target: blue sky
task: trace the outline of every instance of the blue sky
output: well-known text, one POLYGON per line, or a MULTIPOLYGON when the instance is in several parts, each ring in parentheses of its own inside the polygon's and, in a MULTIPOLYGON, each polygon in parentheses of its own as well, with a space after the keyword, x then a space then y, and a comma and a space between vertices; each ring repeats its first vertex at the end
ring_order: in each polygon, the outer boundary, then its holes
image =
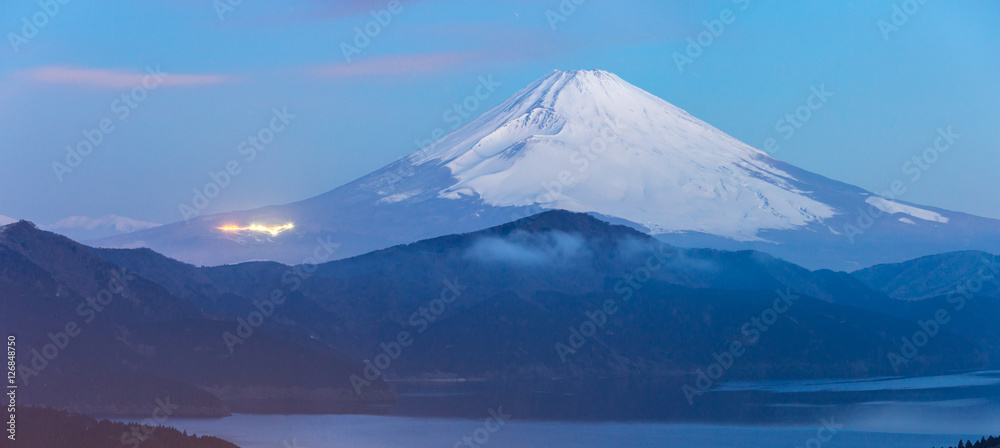
POLYGON ((909 186, 902 200, 1000 218, 1000 175, 1000 82, 1000 3, 984 1, 784 1, 736 0, 685 2, 585 0, 552 24, 563 0, 502 1, 404 0, 386 25, 347 62, 342 47, 374 19, 370 11, 388 9, 390 1, 246 0, 233 8, 217 9, 228 0, 68 1, 9 0, 0 4, 0 31, 6 36, 0 48, 0 214, 47 224, 70 215, 116 215, 163 223, 182 219, 178 207, 232 160, 241 160, 241 171, 208 207, 210 213, 295 201, 328 191, 418 149, 416 141, 428 139, 437 128, 452 129, 442 113, 474 92, 480 77, 490 76, 501 85, 473 114, 480 114, 552 69, 607 69, 755 147, 774 137, 781 147, 773 156, 803 168, 877 192, 899 179, 909 186), (296 116, 250 163, 239 152, 240 143, 269 124, 275 107, 296 116), (948 127, 961 137, 915 180, 902 169, 948 127), (791 137, 777 127, 782 118, 807 104, 814 87, 834 93, 791 137), (103 123, 110 130, 73 171, 54 174, 53 162, 66 163, 67 146, 77 147, 103 123), (673 54, 686 54, 690 42, 720 17, 730 22, 679 71, 673 54), (132 92, 144 98, 130 106, 120 98, 132 92), (146 78, 147 68, 166 73, 159 78, 146 78), (34 17, 45 26, 24 27, 34 17))

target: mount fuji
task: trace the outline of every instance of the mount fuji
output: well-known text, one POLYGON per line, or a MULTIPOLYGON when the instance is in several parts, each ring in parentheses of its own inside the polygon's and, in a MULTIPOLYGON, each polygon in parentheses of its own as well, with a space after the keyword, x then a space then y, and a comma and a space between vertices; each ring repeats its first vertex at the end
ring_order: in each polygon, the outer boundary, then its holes
POLYGON ((148 247, 169 256, 201 266, 257 260, 273 260, 291 264, 314 262, 314 255, 336 246, 335 259, 437 236, 475 231, 552 209, 589 213, 615 223, 629 225, 677 246, 760 250, 810 268, 857 269, 878 263, 897 262, 929 254, 968 249, 1000 252, 1000 221, 897 201, 795 167, 775 159, 606 71, 554 71, 434 144, 370 174, 324 194, 291 204, 206 216, 92 242, 99 247, 148 247))

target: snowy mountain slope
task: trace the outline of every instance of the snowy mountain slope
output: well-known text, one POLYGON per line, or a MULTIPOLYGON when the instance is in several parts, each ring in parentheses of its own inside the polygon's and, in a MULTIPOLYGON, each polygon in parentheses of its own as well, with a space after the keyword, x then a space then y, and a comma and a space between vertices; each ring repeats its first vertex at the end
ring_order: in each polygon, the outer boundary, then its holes
POLYGON ((542 208, 586 212, 595 211, 645 225, 654 233, 678 231, 699 231, 744 240, 756 240, 758 230, 792 228, 833 216, 834 209, 811 198, 798 189, 790 175, 767 164, 767 156, 607 72, 556 72, 528 87, 463 130, 456 133, 413 163, 444 165, 458 181, 439 192, 442 198, 478 197, 489 206, 524 206, 538 203, 542 208), (561 183, 558 174, 566 171, 574 176, 561 183))
POLYGON ((870 192, 811 173, 774 159, 610 73, 599 71, 555 71, 516 93, 512 97, 435 144, 371 174, 322 195, 292 204, 210 216, 99 241, 110 248, 147 246, 172 257, 198 264, 221 264, 262 258, 301 264, 319 247, 336 243, 335 259, 390 246, 447 234, 478 230, 551 208, 591 213, 616 222, 627 223, 677 245, 759 249, 808 267, 856 268, 939 252, 964 249, 1000 250, 1000 222, 876 197, 870 192), (295 227, 277 234, 219 230, 223 226, 280 225, 294 221, 295 227), (866 214, 876 216, 870 223, 858 218, 866 214))

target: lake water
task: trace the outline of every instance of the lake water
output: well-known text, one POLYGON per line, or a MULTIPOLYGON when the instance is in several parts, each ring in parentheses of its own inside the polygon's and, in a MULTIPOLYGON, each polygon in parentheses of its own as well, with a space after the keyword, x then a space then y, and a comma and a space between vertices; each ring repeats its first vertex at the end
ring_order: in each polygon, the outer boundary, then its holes
MULTIPOLYGON (((994 371, 922 378, 883 378, 859 381, 731 382, 703 395, 693 406, 661 395, 661 387, 639 386, 590 387, 586 390, 559 384, 531 388, 478 384, 396 385, 401 403, 387 415, 235 415, 221 419, 170 419, 166 424, 191 433, 215 435, 247 448, 407 447, 411 448, 469 446, 533 448, 539 447, 880 447, 932 448, 957 444, 958 440, 1000 434, 1000 374, 994 371), (510 420, 492 432, 486 430, 485 420, 493 411, 511 415, 510 420), (640 398, 638 392, 655 394, 640 398), (603 405, 608 412, 595 412, 603 405), (463 444, 466 436, 474 445, 463 444), (819 431, 825 426, 836 431, 819 431)), ((672 383, 669 396, 679 395, 672 383)))
MULTIPOLYGON (((218 420, 179 420, 168 423, 191 433, 216 435, 246 448, 282 447, 321 448, 389 448, 453 447, 461 443, 463 436, 473 437, 477 429, 483 428, 483 422, 474 420, 440 419, 380 416, 287 416, 236 415, 218 420)), ((677 448, 736 447, 782 447, 811 446, 808 441, 817 436, 818 427, 775 427, 753 426, 743 427, 700 424, 543 422, 512 421, 490 435, 482 446, 519 448, 546 447, 673 447, 677 448)), ((971 434, 935 434, 856 431, 848 426, 837 431, 822 447, 877 447, 882 448, 905 447, 931 447, 957 443, 959 437, 972 438, 971 434)))

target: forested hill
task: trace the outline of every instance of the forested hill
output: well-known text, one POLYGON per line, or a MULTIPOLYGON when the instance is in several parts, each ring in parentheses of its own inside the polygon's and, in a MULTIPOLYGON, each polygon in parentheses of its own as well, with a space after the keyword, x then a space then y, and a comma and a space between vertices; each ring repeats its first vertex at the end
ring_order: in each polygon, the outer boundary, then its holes
POLYGON ((84 415, 66 412, 49 408, 23 407, 17 412, 17 427, 16 440, 12 443, 5 437, 6 446, 14 446, 38 448, 116 448, 131 447, 154 448, 240 448, 234 444, 215 437, 190 435, 166 426, 147 426, 100 420, 84 415))
POLYGON ((976 442, 972 442, 971 440, 961 441, 954 447, 946 447, 949 448, 995 448, 1000 447, 1000 438, 992 436, 988 438, 984 437, 976 442))

